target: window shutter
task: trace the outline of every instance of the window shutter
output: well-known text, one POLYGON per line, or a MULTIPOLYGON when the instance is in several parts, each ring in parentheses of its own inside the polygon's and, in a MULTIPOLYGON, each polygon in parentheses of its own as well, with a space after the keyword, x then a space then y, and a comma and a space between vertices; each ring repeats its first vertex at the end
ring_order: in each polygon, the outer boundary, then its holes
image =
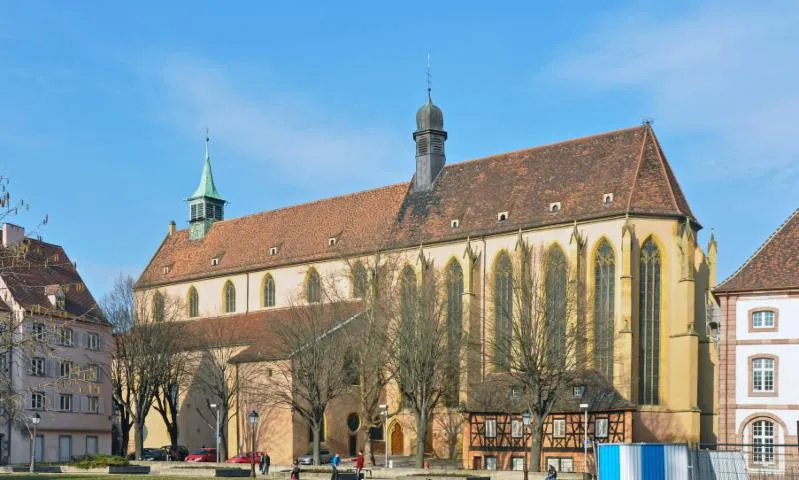
POLYGON ((80 409, 81 413, 87 413, 88 411, 88 397, 84 395, 83 394, 80 398, 80 402, 81 404, 80 409))
POLYGON ((99 414, 103 414, 104 412, 104 397, 99 397, 98 402, 98 412, 99 414))
POLYGON ((49 411, 53 411, 54 410, 54 406, 53 401, 54 396, 52 392, 46 392, 45 395, 45 410, 49 411))
POLYGON ((88 334, 86 333, 82 333, 81 336, 81 347, 84 348, 88 348, 88 334))

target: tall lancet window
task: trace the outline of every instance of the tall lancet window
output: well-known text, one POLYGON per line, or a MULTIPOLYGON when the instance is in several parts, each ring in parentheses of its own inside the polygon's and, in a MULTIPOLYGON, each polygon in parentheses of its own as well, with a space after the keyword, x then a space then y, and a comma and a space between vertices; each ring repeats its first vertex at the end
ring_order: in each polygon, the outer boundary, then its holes
POLYGON ((613 382, 613 366, 615 295, 615 258, 613 250, 607 240, 603 239, 596 252, 594 267, 595 276, 594 281, 594 361, 595 369, 605 376, 608 381, 613 382))
POLYGON ((638 354, 639 362, 639 394, 638 403, 644 405, 660 404, 659 393, 660 321, 661 283, 661 257, 658 247, 650 237, 643 245, 641 249, 640 259, 639 290, 640 294, 639 305, 639 350, 638 354))
POLYGON ((546 308, 545 314, 547 341, 547 361, 549 365, 559 367, 565 364, 567 343, 566 338, 568 273, 566 257, 561 248, 554 245, 548 252, 545 268, 546 274, 545 280, 546 308))
POLYGON ((494 272, 494 321, 495 325, 494 338, 494 363, 498 369, 508 369, 510 365, 512 338, 513 296, 513 267, 509 255, 503 252, 497 260, 494 272))
POLYGON ((235 287, 231 281, 227 281, 224 288, 225 313, 232 313, 236 311, 236 294, 235 287))
POLYGON ((417 278, 412 266, 407 266, 403 269, 400 284, 400 311, 401 321, 408 326, 414 319, 417 297, 417 278))
POLYGON ((189 290, 188 295, 188 316, 191 318, 197 317, 199 314, 199 296, 196 288, 192 286, 189 290))
POLYGON ((450 407, 458 405, 459 397, 459 383, 460 351, 462 337, 463 303, 462 299, 464 287, 463 271, 457 260, 452 260, 447 270, 447 339, 448 352, 447 367, 448 389, 446 396, 446 404, 450 407))
POLYGON ((319 303, 321 300, 321 281, 318 272, 312 267, 308 272, 306 282, 306 297, 308 303, 319 303))
POLYGON ((264 307, 274 307, 276 303, 275 284, 273 277, 269 274, 267 274, 264 280, 263 291, 263 303, 264 307))

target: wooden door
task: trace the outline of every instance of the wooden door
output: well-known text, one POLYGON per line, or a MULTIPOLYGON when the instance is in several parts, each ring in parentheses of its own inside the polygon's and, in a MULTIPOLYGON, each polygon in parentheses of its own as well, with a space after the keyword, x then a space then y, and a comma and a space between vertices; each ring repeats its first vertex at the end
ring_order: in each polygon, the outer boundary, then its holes
POLYGON ((397 422, 392 426, 391 437, 391 455, 404 455, 404 435, 401 424, 397 422))

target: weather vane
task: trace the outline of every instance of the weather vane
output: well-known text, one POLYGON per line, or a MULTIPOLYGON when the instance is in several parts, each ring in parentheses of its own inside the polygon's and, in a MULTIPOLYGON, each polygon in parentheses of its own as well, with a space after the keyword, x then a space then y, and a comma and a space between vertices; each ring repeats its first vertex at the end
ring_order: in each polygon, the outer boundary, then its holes
POLYGON ((427 71, 426 75, 427 77, 428 93, 430 94, 432 87, 432 79, 430 63, 430 55, 428 52, 427 59, 427 71))

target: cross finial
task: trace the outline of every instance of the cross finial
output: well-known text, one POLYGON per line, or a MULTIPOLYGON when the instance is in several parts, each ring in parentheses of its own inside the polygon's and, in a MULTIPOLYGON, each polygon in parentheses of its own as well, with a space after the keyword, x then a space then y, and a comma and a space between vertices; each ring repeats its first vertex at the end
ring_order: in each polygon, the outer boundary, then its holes
POLYGON ((209 132, 208 127, 206 127, 205 132, 205 158, 208 159, 209 157, 209 153, 208 146, 210 138, 209 137, 209 132))
POLYGON ((428 94, 429 100, 431 96, 432 84, 432 79, 430 61, 430 55, 428 52, 427 59, 427 72, 426 74, 427 78, 428 94))

